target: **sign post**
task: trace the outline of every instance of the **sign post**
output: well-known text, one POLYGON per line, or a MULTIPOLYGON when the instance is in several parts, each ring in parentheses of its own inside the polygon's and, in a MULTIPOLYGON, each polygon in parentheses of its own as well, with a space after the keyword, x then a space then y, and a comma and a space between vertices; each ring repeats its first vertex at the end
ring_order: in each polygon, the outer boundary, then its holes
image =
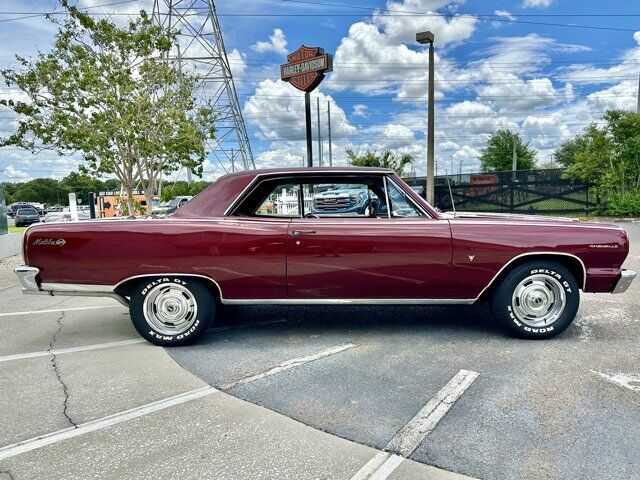
POLYGON ((289 63, 281 65, 281 80, 286 81, 301 91, 305 92, 305 109, 306 131, 307 157, 307 166, 313 166, 312 140, 311 111, 310 92, 314 90, 321 82, 324 78, 324 74, 333 70, 333 59, 332 55, 324 53, 323 49, 319 47, 307 47, 302 45, 299 49, 287 56, 289 63))

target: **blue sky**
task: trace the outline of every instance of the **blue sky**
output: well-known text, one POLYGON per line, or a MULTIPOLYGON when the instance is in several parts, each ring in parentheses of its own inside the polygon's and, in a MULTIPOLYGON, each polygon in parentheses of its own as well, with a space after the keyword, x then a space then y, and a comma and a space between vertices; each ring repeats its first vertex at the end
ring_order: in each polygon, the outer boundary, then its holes
MULTIPOLYGON (((266 167, 302 164, 304 151, 303 94, 279 80, 278 64, 286 62, 286 55, 303 44, 323 47, 335 56, 334 70, 313 94, 314 137, 316 96, 321 99, 321 129, 326 140, 326 104, 331 101, 334 164, 345 164, 345 149, 391 149, 414 155, 416 174, 425 174, 426 91, 427 51, 415 43, 415 31, 432 30, 436 37, 436 156, 439 173, 478 170, 478 157, 488 135, 500 127, 515 130, 538 151, 537 161, 541 164, 550 160, 553 149, 611 108, 635 109, 640 65, 640 2, 573 0, 464 1, 410 0, 356 2, 345 0, 284 1, 280 0, 237 0, 216 3, 257 166, 266 167)), ((80 159, 44 152, 36 156, 11 149, 0 149, 0 180, 21 180, 42 176, 60 177, 77 168, 80 159)), ((31 55, 38 49, 47 50, 54 30, 43 17, 0 22, 0 64, 10 66, 12 54, 31 55)), ((92 7, 91 12, 129 13, 152 8, 152 0, 135 1, 109 7, 98 6, 115 0, 83 0, 79 5, 92 7)), ((2 0, 1 12, 44 12, 55 8, 56 1, 2 0)), ((206 163, 206 177, 212 180, 230 168, 212 158, 206 163)), ((10 131, 14 121, 9 111, 0 112, 0 132, 10 131)), ((17 96, 15 91, 2 87, 0 96, 17 96)), ((24 16, 3 13, 0 20, 24 16)), ((324 158, 328 158, 328 145, 324 142, 324 158)))

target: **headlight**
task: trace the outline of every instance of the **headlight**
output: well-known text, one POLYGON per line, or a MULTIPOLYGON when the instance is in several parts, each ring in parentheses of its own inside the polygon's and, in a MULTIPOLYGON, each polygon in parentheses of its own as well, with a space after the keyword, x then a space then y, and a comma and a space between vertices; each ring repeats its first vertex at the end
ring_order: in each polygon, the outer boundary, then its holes
POLYGON ((356 194, 354 197, 355 201, 356 204, 360 203, 362 199, 362 196, 360 194, 356 194))

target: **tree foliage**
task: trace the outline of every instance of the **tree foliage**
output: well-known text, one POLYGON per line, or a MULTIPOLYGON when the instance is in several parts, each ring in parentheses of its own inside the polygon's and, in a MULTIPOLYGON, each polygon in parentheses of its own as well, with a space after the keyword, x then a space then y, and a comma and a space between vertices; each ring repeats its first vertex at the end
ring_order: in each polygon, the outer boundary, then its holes
POLYGON ((387 150, 380 152, 367 150, 363 155, 349 148, 346 152, 350 164, 354 166, 386 168, 391 169, 399 175, 403 175, 407 166, 413 163, 413 157, 409 154, 398 155, 397 153, 387 150))
POLYGON ((610 214, 640 214, 640 115, 623 110, 613 110, 607 112, 602 119, 603 126, 592 124, 578 137, 565 143, 556 151, 574 151, 568 165, 567 175, 575 179, 595 184, 610 214))
POLYGON ((179 65, 165 59, 176 42, 176 33, 157 26, 145 12, 121 28, 108 19, 95 19, 60 0, 68 14, 65 20, 50 19, 59 26, 52 49, 49 53, 39 52, 34 61, 17 56, 19 68, 0 71, 7 85, 18 87, 29 100, 0 100, 1 104, 19 114, 18 127, 14 134, 0 141, 0 146, 11 145, 27 149, 35 153, 43 149, 52 149, 61 154, 80 153, 84 160, 83 169, 94 174, 114 174, 121 183, 129 200, 129 213, 133 212, 132 191, 137 187, 145 190, 149 210, 159 176, 186 166, 201 176, 206 141, 214 136, 214 114, 210 107, 196 107, 195 91, 198 81, 196 77, 181 71, 179 65))
POLYGON ((515 142, 517 157, 517 170, 527 170, 535 168, 535 158, 538 152, 528 144, 523 142, 519 134, 515 134, 508 130, 499 130, 489 138, 487 145, 483 150, 480 158, 481 162, 481 170, 484 172, 507 171, 512 170, 513 160, 513 147, 515 142))

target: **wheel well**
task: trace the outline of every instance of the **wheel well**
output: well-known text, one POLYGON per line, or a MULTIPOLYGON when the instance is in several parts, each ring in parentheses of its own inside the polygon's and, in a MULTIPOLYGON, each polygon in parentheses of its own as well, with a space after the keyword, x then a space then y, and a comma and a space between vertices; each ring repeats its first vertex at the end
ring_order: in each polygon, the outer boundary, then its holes
POLYGON ((151 275, 141 275, 127 279, 119 284, 117 286, 114 290, 115 293, 126 297, 130 297, 133 291, 141 284, 154 277, 164 277, 169 276, 173 278, 192 278, 200 281, 209 287, 215 299, 219 302, 221 299, 221 291, 217 283, 213 280, 207 277, 197 275, 183 274, 153 274, 151 275))
POLYGON ((566 254, 554 254, 542 253, 538 254, 525 255, 515 259, 510 263, 494 278, 489 286, 481 294, 480 299, 486 299, 496 287, 504 277, 514 269, 526 263, 537 260, 544 260, 558 263, 567 268, 574 277, 582 291, 584 287, 585 273, 582 262, 576 257, 566 254))

